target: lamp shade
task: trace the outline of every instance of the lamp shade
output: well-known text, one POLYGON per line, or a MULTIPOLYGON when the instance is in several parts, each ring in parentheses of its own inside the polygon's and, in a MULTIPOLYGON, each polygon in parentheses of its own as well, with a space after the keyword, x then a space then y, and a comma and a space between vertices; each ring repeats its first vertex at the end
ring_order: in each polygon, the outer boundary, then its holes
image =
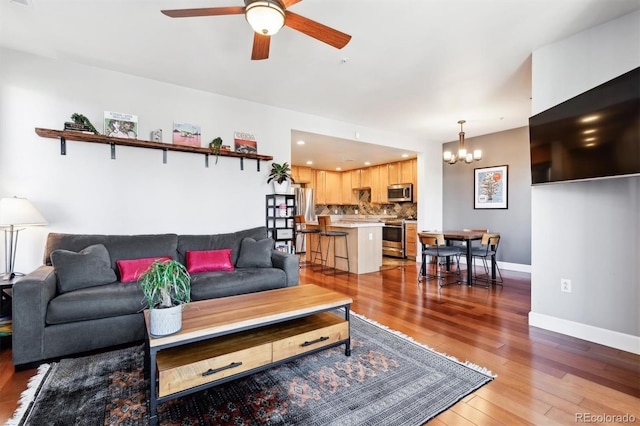
POLYGON ((281 29, 284 24, 285 18, 284 12, 278 4, 269 0, 259 1, 261 0, 248 3, 245 10, 245 15, 246 19, 256 33, 270 36, 276 34, 281 29))
POLYGON ((41 214, 30 201, 24 198, 12 197, 14 198, 4 198, 0 199, 0 227, 17 226, 26 226, 45 225, 48 223, 41 214))

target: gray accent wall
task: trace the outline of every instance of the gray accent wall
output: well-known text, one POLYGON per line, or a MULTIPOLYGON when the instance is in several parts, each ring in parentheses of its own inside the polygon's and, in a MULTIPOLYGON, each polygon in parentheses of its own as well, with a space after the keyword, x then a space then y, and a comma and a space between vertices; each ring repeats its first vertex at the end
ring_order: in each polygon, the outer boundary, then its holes
MULTIPOLYGON (((443 229, 487 229, 491 232, 500 232, 501 238, 497 259, 502 262, 524 265, 531 265, 531 183, 529 153, 529 141, 528 126, 502 132, 465 139, 465 147, 469 150, 482 148, 483 160, 469 164, 462 162, 451 165, 443 165, 443 229), (474 168, 508 165, 508 209, 474 209, 474 168)), ((443 151, 457 151, 458 140, 443 145, 443 151)), ((464 125, 467 133, 472 131, 473 121, 464 125)))
MULTIPOLYGON (((536 186, 532 187, 532 260, 530 324, 640 354, 640 176, 601 180, 572 182, 536 186), (572 293, 560 292, 560 279, 571 279, 572 293)), ((532 70, 532 114, 536 114, 633 69, 640 65, 640 10, 533 51, 532 70)))

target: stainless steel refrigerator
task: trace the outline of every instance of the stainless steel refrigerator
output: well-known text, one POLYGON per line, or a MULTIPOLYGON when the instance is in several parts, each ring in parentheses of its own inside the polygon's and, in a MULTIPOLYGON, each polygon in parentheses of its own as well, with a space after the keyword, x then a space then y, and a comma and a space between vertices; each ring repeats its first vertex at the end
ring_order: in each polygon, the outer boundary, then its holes
MULTIPOLYGON (((296 215, 304 215, 305 222, 315 222, 317 219, 315 212, 314 192, 312 188, 308 188, 294 187, 294 192, 296 200, 296 215)), ((304 234, 297 234, 296 243, 296 253, 306 252, 306 239, 304 234)))

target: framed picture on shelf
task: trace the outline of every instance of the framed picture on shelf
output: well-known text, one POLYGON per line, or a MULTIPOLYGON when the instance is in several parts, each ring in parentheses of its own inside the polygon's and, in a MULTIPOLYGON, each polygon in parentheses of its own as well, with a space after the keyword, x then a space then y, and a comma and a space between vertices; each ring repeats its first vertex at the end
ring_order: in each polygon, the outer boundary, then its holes
POLYGON ((235 152, 257 154, 257 142, 253 134, 235 131, 234 134, 234 138, 235 152))
POLYGON ((201 129, 200 125, 193 124, 189 123, 178 123, 174 122, 173 127, 172 142, 176 145, 181 145, 195 147, 201 147, 201 129))
POLYGON ((104 135, 112 137, 127 138, 137 139, 138 127, 138 116, 130 114, 128 114, 108 111, 104 111, 104 135))
POLYGON ((493 167, 479 168, 474 169, 474 209, 508 209, 508 165, 502 165, 493 167))

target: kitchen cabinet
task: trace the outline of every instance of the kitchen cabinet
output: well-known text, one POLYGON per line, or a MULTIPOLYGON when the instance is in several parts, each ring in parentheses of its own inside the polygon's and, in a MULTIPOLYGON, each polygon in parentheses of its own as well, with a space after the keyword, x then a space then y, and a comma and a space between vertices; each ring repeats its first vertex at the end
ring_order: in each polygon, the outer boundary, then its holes
POLYGON ((295 183, 302 184, 310 184, 312 181, 313 170, 309 167, 301 166, 291 166, 291 173, 295 183))
POLYGON ((406 160, 408 161, 403 161, 399 163, 399 167, 400 171, 399 175, 400 183, 415 183, 413 177, 413 164, 412 160, 406 160))
POLYGON ((342 204, 342 179, 341 172, 333 171, 325 171, 325 197, 326 204, 342 204))
POLYGON ((371 202, 375 204, 382 204, 387 203, 387 188, 389 184, 388 171, 387 165, 385 163, 384 165, 374 166, 370 167, 371 195, 371 202))
POLYGON ((351 184, 352 189, 371 188, 371 175, 370 168, 364 168, 362 169, 356 169, 349 172, 344 172, 343 176, 346 174, 350 174, 351 184))
POLYGON ((357 204, 357 197, 354 192, 353 185, 353 174, 350 172, 343 172, 341 176, 342 182, 342 204, 344 205, 357 204))
POLYGON ((342 184, 341 173, 339 172, 320 170, 315 170, 316 204, 323 204, 327 205, 332 204, 342 204, 342 184))
POLYGON ((391 185, 405 183, 401 181, 402 177, 401 172, 401 163, 399 162, 387 163, 388 180, 388 184, 391 185))
POLYGON ((413 222, 405 222, 405 257, 415 260, 417 255, 417 223, 413 222))

